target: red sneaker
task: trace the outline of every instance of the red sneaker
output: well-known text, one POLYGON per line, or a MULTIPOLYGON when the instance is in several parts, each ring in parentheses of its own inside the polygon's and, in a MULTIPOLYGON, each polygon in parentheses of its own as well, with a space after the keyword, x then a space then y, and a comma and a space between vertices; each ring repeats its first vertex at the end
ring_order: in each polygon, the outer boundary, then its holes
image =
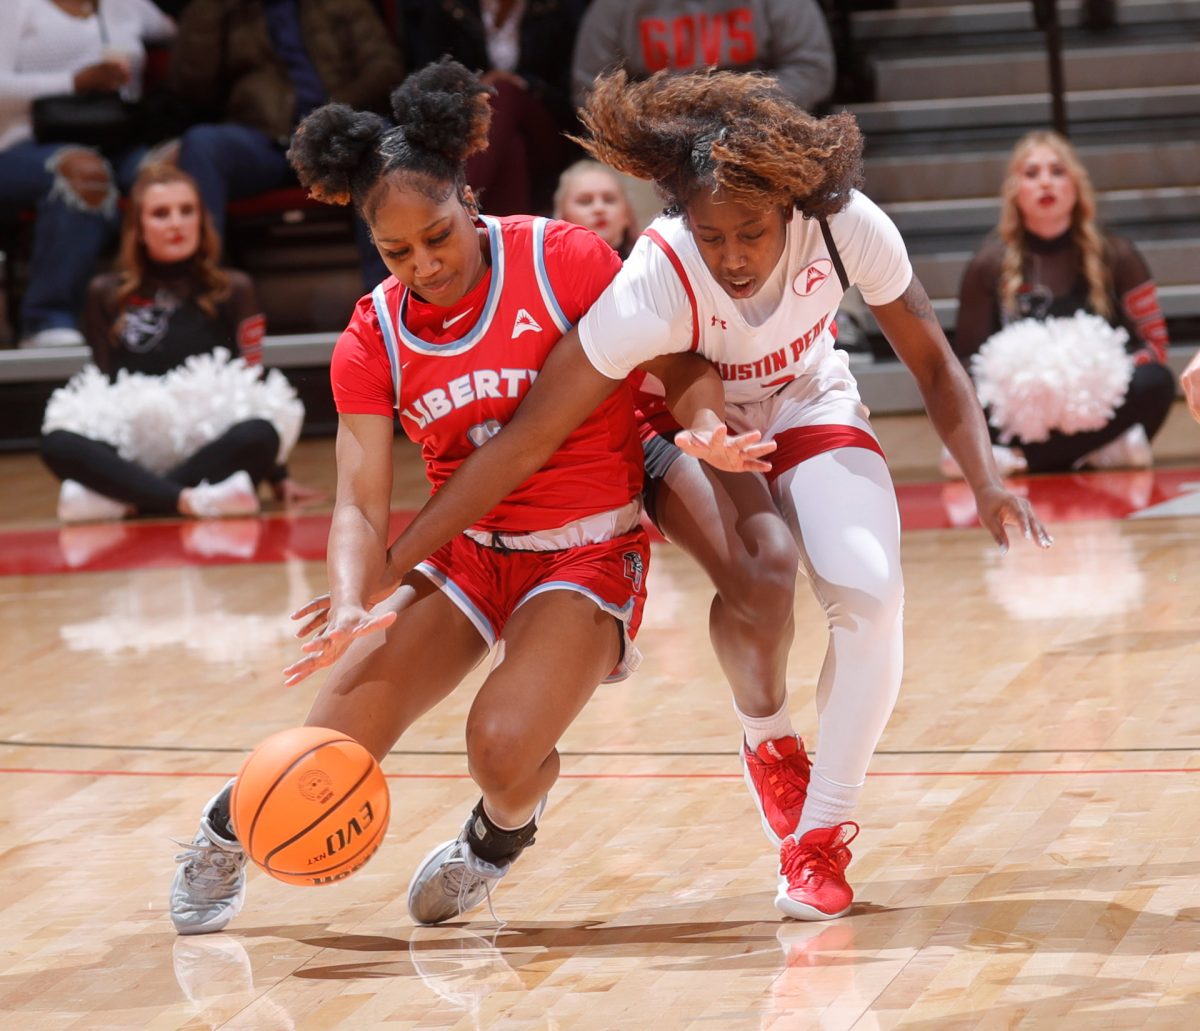
POLYGON ((784 838, 792 834, 798 825, 810 778, 811 762, 798 735, 762 742, 752 753, 744 741, 741 753, 744 770, 744 778, 761 816, 764 832, 775 847, 780 847, 784 838))
POLYGON ((849 911, 853 898, 853 892, 846 880, 844 873, 852 858, 848 845, 859 834, 858 824, 844 821, 835 827, 815 828, 798 840, 793 835, 783 842, 780 855, 780 878, 775 907, 785 915, 799 920, 822 920, 840 917, 849 911))

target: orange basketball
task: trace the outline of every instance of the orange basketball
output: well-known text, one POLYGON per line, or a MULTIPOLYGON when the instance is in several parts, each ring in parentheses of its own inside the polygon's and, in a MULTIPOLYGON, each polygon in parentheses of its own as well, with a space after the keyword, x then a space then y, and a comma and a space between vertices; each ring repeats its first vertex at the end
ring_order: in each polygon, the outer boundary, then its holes
POLYGON ((321 885, 341 881, 363 866, 376 851, 386 832, 390 812, 388 785, 376 760, 364 747, 341 732, 319 727, 302 727, 280 731, 264 740, 243 762, 232 791, 231 814, 236 835, 254 864, 276 879, 296 885, 321 885))

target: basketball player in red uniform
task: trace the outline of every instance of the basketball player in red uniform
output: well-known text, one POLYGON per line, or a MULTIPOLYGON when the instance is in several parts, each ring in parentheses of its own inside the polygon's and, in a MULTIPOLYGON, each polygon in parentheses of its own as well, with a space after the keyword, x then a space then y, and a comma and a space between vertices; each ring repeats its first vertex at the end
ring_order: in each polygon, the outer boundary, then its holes
MULTIPOLYGON (((404 570, 388 567, 387 538, 392 476, 393 413, 421 449, 433 492, 440 490, 458 466, 506 425, 557 343, 611 281, 621 264, 611 248, 587 229, 546 219, 481 217, 465 184, 463 162, 487 143, 488 89, 458 64, 443 62, 412 75, 393 96, 395 128, 376 115, 330 104, 304 119, 289 153, 302 182, 321 200, 357 206, 393 276, 360 301, 335 350, 330 374, 339 415, 337 496, 327 553, 331 590, 321 632, 287 673, 290 684, 342 657, 316 699, 307 723, 346 732, 381 760, 406 728, 445 696, 494 648, 494 663, 469 712, 466 731, 469 768, 483 794, 458 837, 430 852, 409 885, 409 912, 418 923, 440 923, 479 905, 529 843, 560 765, 555 743, 601 681, 626 677, 640 661, 634 642, 645 595, 648 542, 641 524, 642 455, 628 386, 617 380, 557 447, 540 456, 512 491, 461 534, 404 570)), ((206 806, 197 835, 183 854, 171 891, 171 917, 181 934, 222 929, 243 905, 245 856, 228 821, 228 786, 206 806)), ((654 370, 669 382, 676 415, 695 431, 682 440, 689 450, 730 471, 766 469, 758 433, 727 439, 715 411, 724 407, 720 380, 707 361, 686 355, 654 370)))
POLYGON ((768 476, 728 476, 681 455, 648 406, 645 440, 647 495, 661 530, 702 565, 717 590, 709 617, 714 649, 731 686, 743 733, 740 751, 748 785, 780 859, 775 906, 792 919, 825 920, 848 912, 854 896, 846 875, 857 825, 852 819, 874 751, 896 701, 903 671, 903 597, 899 516, 891 476, 843 353, 834 347, 833 318, 845 290, 855 284, 922 391, 932 422, 968 476, 981 522, 1004 549, 1009 525, 1043 548, 1052 542, 1030 507, 999 481, 981 408, 944 335, 892 221, 860 191, 862 136, 848 113, 815 120, 790 102, 769 77, 720 72, 626 82, 621 72, 598 79, 582 114, 590 154, 622 172, 653 181, 670 206, 644 233, 615 279, 547 361, 537 384, 503 433, 466 462, 391 545, 398 570, 459 531, 521 477, 613 384, 664 355, 697 352, 714 362, 723 377, 727 403, 721 419, 737 432, 760 431, 778 444, 768 476), (816 689, 821 747, 811 765, 789 717, 786 667, 793 636, 794 584, 802 567, 829 623, 829 645, 816 689))

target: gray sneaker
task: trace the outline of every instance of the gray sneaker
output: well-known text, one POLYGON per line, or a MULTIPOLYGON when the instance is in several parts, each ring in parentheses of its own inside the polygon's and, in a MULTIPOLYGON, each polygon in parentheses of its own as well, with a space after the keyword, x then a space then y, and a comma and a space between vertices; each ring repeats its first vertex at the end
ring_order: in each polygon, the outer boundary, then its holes
MULTIPOLYGON (((483 860, 474 854, 467 840, 468 831, 476 814, 473 810, 458 838, 440 845, 427 855, 417 869, 409 885, 407 902, 410 915, 416 924, 435 925, 465 914, 487 900, 490 907, 492 886, 508 873, 520 852, 499 864, 483 860)), ((545 810, 546 800, 544 796, 532 818, 535 825, 545 810)))
POLYGON ((169 905, 172 922, 180 935, 211 933, 223 929, 241 910, 244 901, 246 854, 238 842, 219 833, 211 822, 212 809, 233 784, 232 780, 205 806, 195 838, 176 857, 178 866, 171 888, 169 905))

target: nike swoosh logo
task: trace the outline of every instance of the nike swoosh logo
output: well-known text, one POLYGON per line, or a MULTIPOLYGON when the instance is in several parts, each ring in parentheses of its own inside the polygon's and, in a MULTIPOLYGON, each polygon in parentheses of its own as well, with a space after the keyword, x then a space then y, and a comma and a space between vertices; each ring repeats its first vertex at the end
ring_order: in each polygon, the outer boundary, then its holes
POLYGON ((467 309, 467 310, 453 317, 444 319, 443 324, 443 329, 447 329, 471 313, 472 309, 467 309))

